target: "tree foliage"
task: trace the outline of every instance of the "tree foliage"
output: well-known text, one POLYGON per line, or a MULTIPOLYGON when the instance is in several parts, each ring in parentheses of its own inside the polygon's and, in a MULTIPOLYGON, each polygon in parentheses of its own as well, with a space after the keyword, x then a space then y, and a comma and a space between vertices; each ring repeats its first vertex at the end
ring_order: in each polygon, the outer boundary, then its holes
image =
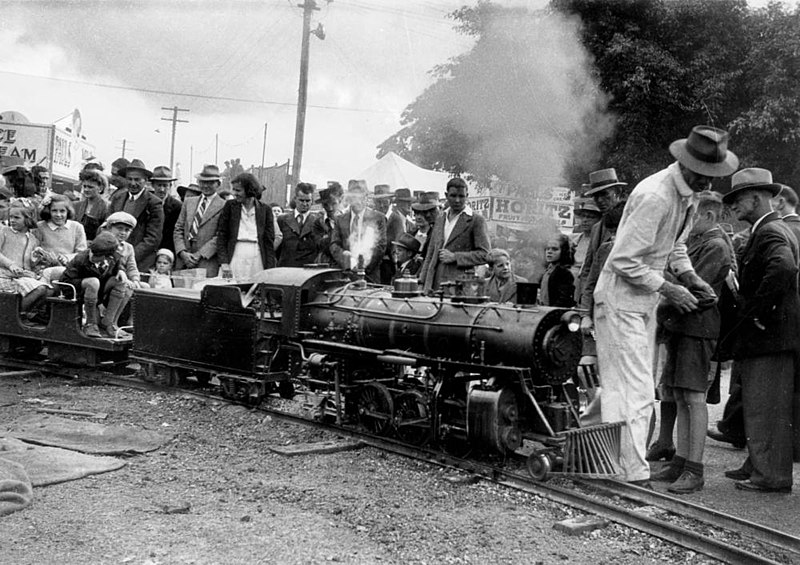
MULTIPOLYGON (((616 167, 620 176, 634 183, 669 163, 668 143, 686 136, 694 124, 709 124, 728 129, 732 133, 731 149, 739 155, 743 166, 763 166, 773 171, 775 179, 800 188, 800 164, 796 156, 800 124, 800 8, 788 9, 777 3, 761 9, 750 8, 744 0, 551 0, 550 12, 580 20, 578 39, 587 53, 594 85, 577 79, 570 87, 575 90, 597 88, 601 93, 597 107, 582 108, 582 126, 563 126, 565 119, 547 100, 565 93, 547 89, 548 74, 536 71, 534 84, 519 52, 526 47, 506 29, 493 24, 500 18, 530 25, 543 15, 479 0, 476 6, 462 8, 451 14, 459 31, 476 39, 473 49, 433 69, 434 83, 404 110, 400 131, 379 145, 379 157, 391 149, 425 167, 458 173, 469 172, 481 180, 494 176, 521 183, 532 171, 512 165, 543 145, 560 153, 562 170, 552 172, 577 187, 594 168, 616 167), (606 131, 603 119, 613 119, 613 128, 606 131), (551 137, 536 138, 545 129, 551 137)), ((556 63, 550 74, 562 72, 556 63)))

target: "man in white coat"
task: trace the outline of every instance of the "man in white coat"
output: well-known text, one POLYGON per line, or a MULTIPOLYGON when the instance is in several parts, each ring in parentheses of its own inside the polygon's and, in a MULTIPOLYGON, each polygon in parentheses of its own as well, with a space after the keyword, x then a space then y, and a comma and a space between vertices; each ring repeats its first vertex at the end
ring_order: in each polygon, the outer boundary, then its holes
POLYGON ((709 188, 712 178, 730 175, 738 168, 738 158, 727 149, 728 133, 710 126, 696 126, 686 139, 677 140, 670 145, 670 152, 678 161, 640 182, 629 196, 612 249, 599 278, 594 294, 598 365, 603 391, 601 409, 603 422, 625 422, 621 433, 620 466, 625 481, 649 487, 650 468, 645 458, 648 428, 654 402, 654 360, 657 304, 662 296, 681 312, 697 310, 699 298, 711 298, 715 293, 695 272, 687 255, 685 240, 690 231, 696 204, 695 194, 709 188), (663 274, 666 267, 680 284, 665 281, 663 274))

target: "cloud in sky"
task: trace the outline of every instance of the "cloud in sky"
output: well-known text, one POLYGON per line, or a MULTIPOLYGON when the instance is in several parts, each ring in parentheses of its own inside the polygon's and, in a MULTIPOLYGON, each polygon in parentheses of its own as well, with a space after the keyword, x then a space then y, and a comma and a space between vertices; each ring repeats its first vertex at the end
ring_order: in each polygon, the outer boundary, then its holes
MULTIPOLYGON (((170 124, 160 119, 170 114, 160 108, 176 105, 191 110, 178 116, 190 122, 178 125, 175 160, 181 163, 185 178, 205 162, 213 162, 217 148, 219 162, 239 156, 245 166, 261 163, 264 122, 269 123, 266 163, 283 162, 292 155, 303 11, 285 0, 233 1, 193 1, 153 0, 140 2, 5 2, 0 27, 0 45, 4 58, 0 72, 6 91, 3 110, 19 110, 34 122, 49 123, 79 107, 83 115, 84 131, 106 163, 119 155, 122 139, 128 139, 128 156, 138 156, 151 166, 169 161, 170 124), (41 79, 36 76, 171 92, 276 102, 258 104, 159 94, 41 79)), ((339 0, 333 3, 322 1, 311 26, 323 23, 327 35, 323 42, 312 36, 303 177, 316 182, 353 177, 373 162, 377 144, 399 128, 399 114, 430 82, 429 69, 470 47, 471 40, 455 33, 446 14, 462 4, 453 0, 409 0, 399 5, 393 1, 339 0)))

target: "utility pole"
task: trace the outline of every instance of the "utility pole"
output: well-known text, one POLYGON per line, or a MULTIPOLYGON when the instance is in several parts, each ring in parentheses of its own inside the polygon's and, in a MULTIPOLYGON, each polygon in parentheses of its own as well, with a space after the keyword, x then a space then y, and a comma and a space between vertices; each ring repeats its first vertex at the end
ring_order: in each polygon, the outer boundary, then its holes
POLYGON ((264 136, 262 150, 261 172, 259 180, 263 185, 264 180, 264 176, 265 156, 268 124, 269 123, 265 122, 264 127, 264 136))
POLYGON ((219 133, 215 134, 215 165, 219 166, 218 165, 218 152, 219 138, 218 134, 219 133))
MULTIPOLYGON (((125 159, 127 146, 128 139, 124 138, 120 141, 122 142, 121 149, 121 157, 125 159)), ((116 147, 119 148, 119 147, 120 146, 116 147)))
POLYGON ((169 166, 171 171, 173 169, 174 159, 174 153, 176 130, 177 123, 188 123, 188 120, 179 120, 177 117, 179 112, 189 112, 189 109, 181 109, 176 106, 169 108, 162 107, 161 110, 170 110, 174 113, 171 118, 161 118, 162 121, 171 121, 172 123, 170 157, 169 166))
POLYGON ((301 52, 301 58, 296 125, 292 170, 292 186, 296 186, 300 179, 304 138, 304 131, 307 100, 307 89, 309 60, 310 34, 314 33, 321 41, 325 36, 321 23, 313 33, 310 28, 312 12, 319 9, 315 0, 305 0, 304 4, 297 5, 304 10, 301 52))

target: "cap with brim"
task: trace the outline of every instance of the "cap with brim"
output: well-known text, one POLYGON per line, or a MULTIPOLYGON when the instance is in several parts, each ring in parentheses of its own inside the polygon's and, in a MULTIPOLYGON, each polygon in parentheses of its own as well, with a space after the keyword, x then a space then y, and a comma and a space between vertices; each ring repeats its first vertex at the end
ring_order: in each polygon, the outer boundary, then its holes
POLYGON ((406 188, 398 188, 394 194, 395 201, 402 202, 413 202, 414 198, 411 193, 410 189, 406 188))
POLYGON ((627 186, 627 183, 621 182, 617 179, 617 174, 614 168, 608 168, 589 173, 588 191, 584 192, 584 196, 589 196, 611 188, 618 187, 627 186))
POLYGON ((156 257, 163 255, 164 256, 168 257, 171 262, 174 262, 175 259, 174 254, 171 250, 164 248, 160 249, 156 252, 156 257))
POLYGON ((131 228, 135 228, 137 224, 136 218, 130 214, 126 212, 118 211, 120 212, 115 212, 108 216, 106 220, 105 225, 112 226, 116 224, 124 224, 130 226, 131 228))
POLYGON ((421 245, 420 241, 415 238, 415 237, 408 233, 403 233, 400 237, 398 241, 393 241, 392 244, 396 246, 402 247, 416 253, 420 252, 421 245))
POLYGON ((770 170, 759 168, 747 168, 737 172, 731 177, 731 188, 723 194, 723 203, 728 204, 732 204, 737 195, 748 190, 768 191, 772 196, 776 196, 781 190, 782 184, 773 182, 770 170))
POLYGON ((726 131, 709 126, 695 126, 690 133, 688 138, 674 141, 669 148, 670 152, 683 166, 698 174, 710 177, 721 177, 730 175, 735 172, 739 164, 739 160, 737 156, 727 149, 729 136, 726 131))
POLYGON ((137 170, 144 174, 146 178, 150 179, 152 176, 152 172, 148 170, 142 161, 138 159, 133 159, 127 167, 119 169, 118 174, 123 177, 126 177, 129 172, 137 170))
POLYGON ((601 213, 600 209, 598 208, 593 199, 589 198, 577 198, 574 202, 574 214, 591 213, 596 215, 600 215, 601 213))
POLYGON ((394 198, 394 195, 391 191, 391 187, 387 184, 379 184, 374 186, 375 192, 373 196, 373 199, 381 200, 394 198))

